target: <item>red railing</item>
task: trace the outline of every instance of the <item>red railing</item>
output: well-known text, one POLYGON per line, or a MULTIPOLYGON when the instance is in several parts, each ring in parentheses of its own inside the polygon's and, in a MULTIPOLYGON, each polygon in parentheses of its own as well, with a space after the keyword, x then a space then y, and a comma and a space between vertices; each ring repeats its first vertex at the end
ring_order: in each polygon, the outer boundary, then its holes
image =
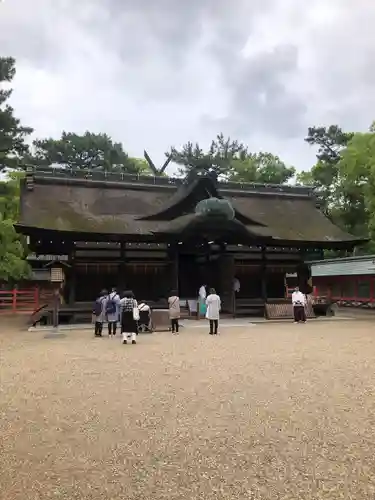
POLYGON ((0 290, 0 314, 28 313, 36 310, 39 306, 39 292, 38 288, 31 288, 33 289, 25 290, 14 289, 12 290, 0 290))

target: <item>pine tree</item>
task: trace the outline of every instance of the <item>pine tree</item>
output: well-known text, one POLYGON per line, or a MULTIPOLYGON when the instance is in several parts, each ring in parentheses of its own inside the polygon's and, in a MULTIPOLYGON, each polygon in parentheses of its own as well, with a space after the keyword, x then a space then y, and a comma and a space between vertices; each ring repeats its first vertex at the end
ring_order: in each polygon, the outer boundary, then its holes
POLYGON ((13 108, 7 102, 11 94, 12 90, 6 88, 7 84, 11 82, 15 74, 15 60, 12 58, 0 58, 0 172, 7 168, 20 168, 22 165, 22 158, 28 151, 28 145, 24 142, 26 137, 34 131, 29 127, 24 127, 20 125, 20 120, 15 117, 13 108))
MULTIPOLYGON (((18 217, 20 173, 11 172, 0 181, 0 281, 17 281, 30 275, 30 268, 25 258, 27 252, 25 239, 16 233, 13 225, 18 217)), ((27 153, 28 148, 23 139, 32 132, 31 128, 21 126, 19 120, 13 116, 14 109, 6 103, 11 94, 11 90, 6 88, 7 83, 11 82, 15 74, 15 61, 11 58, 0 58, 0 171, 21 168, 23 156, 27 153)))

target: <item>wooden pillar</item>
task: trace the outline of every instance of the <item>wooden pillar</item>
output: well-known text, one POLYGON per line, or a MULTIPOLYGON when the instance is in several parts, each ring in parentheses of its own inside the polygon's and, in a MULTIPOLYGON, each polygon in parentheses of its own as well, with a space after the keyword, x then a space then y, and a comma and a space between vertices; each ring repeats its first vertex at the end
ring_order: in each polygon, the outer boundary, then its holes
POLYGON ((54 284, 53 297, 53 301, 52 320, 53 326, 54 328, 58 328, 59 323, 59 319, 60 299, 60 284, 54 284))
POLYGON ((119 275, 118 286, 120 287, 121 291, 122 293, 126 287, 126 275, 125 277, 126 271, 126 242, 121 240, 120 245, 120 256, 119 275))
POLYGON ((261 288, 262 300, 267 303, 267 268, 266 251, 266 247, 262 246, 261 251, 261 288))
POLYGON ((75 252, 75 248, 73 248, 73 249, 70 253, 70 263, 71 267, 70 272, 69 294, 68 301, 69 305, 73 305, 75 303, 76 299, 76 287, 77 283, 76 276, 76 271, 75 252))
POLYGON ((297 273, 298 285, 302 293, 306 294, 310 294, 312 291, 312 287, 309 282, 311 277, 311 271, 308 266, 305 262, 306 252, 301 249, 300 252, 300 263, 297 269, 297 273))
POLYGON ((222 302, 222 308, 223 312, 230 313, 235 317, 235 305, 234 296, 233 285, 235 274, 235 265, 234 256, 230 254, 225 251, 221 254, 220 259, 220 268, 219 266, 220 274, 219 278, 220 284, 220 294, 222 302))
POLYGON ((170 270, 169 275, 170 290, 168 290, 168 294, 172 290, 176 290, 179 295, 179 259, 178 246, 172 243, 168 251, 169 266, 170 270))

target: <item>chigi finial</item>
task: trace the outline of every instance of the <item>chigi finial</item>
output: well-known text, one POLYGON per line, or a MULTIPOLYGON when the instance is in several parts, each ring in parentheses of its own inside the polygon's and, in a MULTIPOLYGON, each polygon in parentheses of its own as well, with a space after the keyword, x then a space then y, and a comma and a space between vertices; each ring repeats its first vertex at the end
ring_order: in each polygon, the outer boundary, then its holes
POLYGON ((162 176, 165 171, 171 160, 171 156, 168 156, 162 167, 158 169, 153 162, 145 149, 144 152, 144 157, 148 164, 151 170, 154 174, 156 176, 162 176))

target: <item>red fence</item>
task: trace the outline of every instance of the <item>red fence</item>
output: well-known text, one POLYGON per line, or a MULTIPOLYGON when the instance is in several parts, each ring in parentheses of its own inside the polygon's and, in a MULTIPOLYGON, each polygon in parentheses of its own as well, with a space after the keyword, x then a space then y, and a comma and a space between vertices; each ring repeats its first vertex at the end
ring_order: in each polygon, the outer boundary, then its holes
POLYGON ((0 314, 4 314, 27 313, 35 311, 39 306, 39 292, 38 288, 31 288, 33 289, 23 290, 16 289, 10 290, 0 290, 0 314))

